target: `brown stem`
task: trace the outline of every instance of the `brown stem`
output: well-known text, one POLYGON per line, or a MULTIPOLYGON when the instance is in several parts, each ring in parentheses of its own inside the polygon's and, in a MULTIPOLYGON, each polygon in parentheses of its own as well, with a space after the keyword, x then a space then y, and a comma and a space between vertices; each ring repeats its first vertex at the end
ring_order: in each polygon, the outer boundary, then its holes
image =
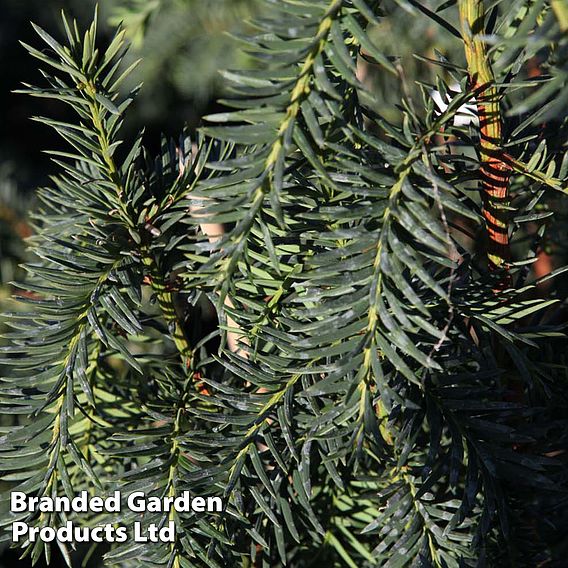
MULTIPOLYGON (((231 316, 227 314, 226 319, 227 326, 229 329, 226 336, 227 344, 230 350, 244 358, 248 358, 248 352, 240 346, 243 345, 250 345, 245 334, 231 316)), ((226 233, 224 225, 217 223, 200 223, 199 227, 203 234, 206 235, 211 244, 215 244, 219 242, 226 233)), ((206 215, 203 212, 204 206, 200 200, 190 200, 190 212, 193 217, 197 219, 206 215)), ((234 309, 234 304, 228 294, 224 300, 224 306, 230 309, 234 309)), ((192 156, 197 155, 197 146, 194 144, 192 148, 192 156)))
POLYGON ((470 81, 476 94, 480 127, 481 189, 484 215, 489 241, 487 253, 490 269, 504 268, 506 271, 510 260, 510 249, 508 233, 509 207, 509 180, 512 169, 510 164, 504 158, 504 152, 502 148, 502 123, 499 93, 495 86, 495 79, 485 41, 481 37, 485 30, 485 10, 483 0, 460 0, 459 5, 460 18, 470 81))

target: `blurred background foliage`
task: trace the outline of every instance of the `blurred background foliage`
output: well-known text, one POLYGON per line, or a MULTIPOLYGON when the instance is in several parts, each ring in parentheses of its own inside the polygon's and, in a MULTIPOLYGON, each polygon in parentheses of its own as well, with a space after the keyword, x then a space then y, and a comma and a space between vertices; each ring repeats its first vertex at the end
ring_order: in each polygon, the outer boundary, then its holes
MULTIPOLYGON (((263 0, 99 0, 101 34, 109 36, 117 24, 124 27, 133 46, 125 64, 141 59, 138 69, 122 87, 129 91, 136 83, 143 83, 143 89, 128 114, 124 135, 130 138, 143 129, 145 144, 152 151, 158 151, 161 133, 175 137, 186 124, 190 131, 196 128, 202 116, 220 110, 224 91, 221 69, 261 66, 261 62, 249 58, 239 50, 239 37, 251 30, 250 18, 262 16, 263 0)), ((11 93, 23 83, 36 83, 39 75, 36 63, 18 42, 35 43, 31 20, 57 37, 61 27, 60 11, 65 10, 83 24, 90 22, 97 2, 90 0, 0 0, 0 74, 1 78, 0 103, 3 113, 0 123, 0 313, 10 308, 11 281, 19 277, 18 266, 25 258, 25 239, 33 234, 33 222, 28 215, 34 205, 34 189, 47 183, 55 169, 43 150, 64 146, 53 130, 32 121, 31 116, 44 115, 65 120, 67 110, 46 99, 33 99, 11 93)), ((415 105, 425 105, 418 83, 436 84, 436 75, 451 85, 453 80, 427 61, 447 57, 454 62, 463 60, 460 43, 454 41, 448 31, 427 18, 415 18, 417 10, 401 7, 394 1, 383 4, 391 16, 373 30, 372 36, 381 51, 388 54, 405 77, 411 77, 404 87, 415 105)), ((376 109, 388 120, 395 120, 401 97, 399 79, 380 73, 372 62, 362 61, 360 69, 365 81, 379 96, 381 108, 376 109)), ((0 555, 0 567, 27 566, 27 561, 19 562, 14 552, 5 550, 0 555)), ((543 268, 543 274, 550 269, 559 255, 565 256, 565 251, 550 244, 543 259, 551 265, 543 268)), ((557 242, 566 242, 566 225, 557 224, 557 242)), ((86 566, 99 565, 93 558, 86 566)))

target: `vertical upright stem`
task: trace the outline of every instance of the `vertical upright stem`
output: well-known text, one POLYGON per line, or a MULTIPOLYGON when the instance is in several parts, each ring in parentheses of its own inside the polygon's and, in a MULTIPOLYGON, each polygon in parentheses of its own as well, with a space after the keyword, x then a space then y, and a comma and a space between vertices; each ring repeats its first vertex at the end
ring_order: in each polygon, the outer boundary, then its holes
POLYGON ((153 256, 148 253, 144 256, 143 261, 149 272, 151 279, 151 285, 157 297, 158 302, 162 315, 168 326, 170 334, 179 353, 184 365, 189 368, 192 360, 192 350, 176 311, 172 293, 168 290, 167 285, 161 272, 153 256))
POLYGON ((480 36, 484 33, 485 8, 483 0, 460 0, 459 5, 460 18, 470 81, 476 95, 480 130, 480 148, 483 212, 489 239, 487 255, 491 269, 506 268, 510 258, 510 251, 508 235, 508 211, 509 197, 508 190, 511 167, 505 158, 502 146, 502 128, 500 104, 498 89, 494 86, 495 78, 491 66, 486 44, 480 36))

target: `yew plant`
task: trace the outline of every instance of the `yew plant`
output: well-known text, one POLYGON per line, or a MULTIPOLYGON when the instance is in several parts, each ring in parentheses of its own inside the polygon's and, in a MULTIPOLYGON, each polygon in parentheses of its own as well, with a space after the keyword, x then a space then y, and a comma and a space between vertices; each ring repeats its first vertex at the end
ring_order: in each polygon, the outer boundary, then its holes
MULTIPOLYGON (((16 426, 4 427, 0 455, 4 486, 36 496, 145 492, 149 496, 221 496, 225 510, 215 513, 147 513, 143 524, 176 522, 175 543, 111 543, 104 560, 107 566, 228 567, 561 566, 568 552, 567 379, 563 275, 567 180, 568 6, 564 0, 267 0, 251 34, 239 39, 257 67, 224 71, 226 111, 205 117, 198 134, 164 141, 159 156, 149 155, 141 140, 121 140, 123 118, 136 93, 121 93, 120 82, 136 69, 121 66, 126 49, 120 29, 108 47, 98 45, 96 22, 84 33, 66 17, 60 40, 37 27, 42 45, 25 46, 41 66, 41 86, 25 86, 26 93, 72 107, 75 122, 38 118, 62 135, 62 148, 50 152, 60 172, 39 194, 26 278, 11 316, 5 360, 11 366, 0 386, 1 413, 16 416, 16 426), (412 68, 397 56, 397 43, 383 41, 399 17, 435 29, 449 50, 416 54, 412 68), (536 270, 547 253, 554 258, 554 271, 536 270), (373 83, 385 85, 398 102, 390 105, 373 83)), ((4 513, 5 541, 15 517, 35 526, 130 524, 141 518, 124 507, 120 514, 4 513)), ((36 562, 54 547, 36 540, 19 544, 36 562)), ((58 545, 70 565, 74 545, 58 545)))

